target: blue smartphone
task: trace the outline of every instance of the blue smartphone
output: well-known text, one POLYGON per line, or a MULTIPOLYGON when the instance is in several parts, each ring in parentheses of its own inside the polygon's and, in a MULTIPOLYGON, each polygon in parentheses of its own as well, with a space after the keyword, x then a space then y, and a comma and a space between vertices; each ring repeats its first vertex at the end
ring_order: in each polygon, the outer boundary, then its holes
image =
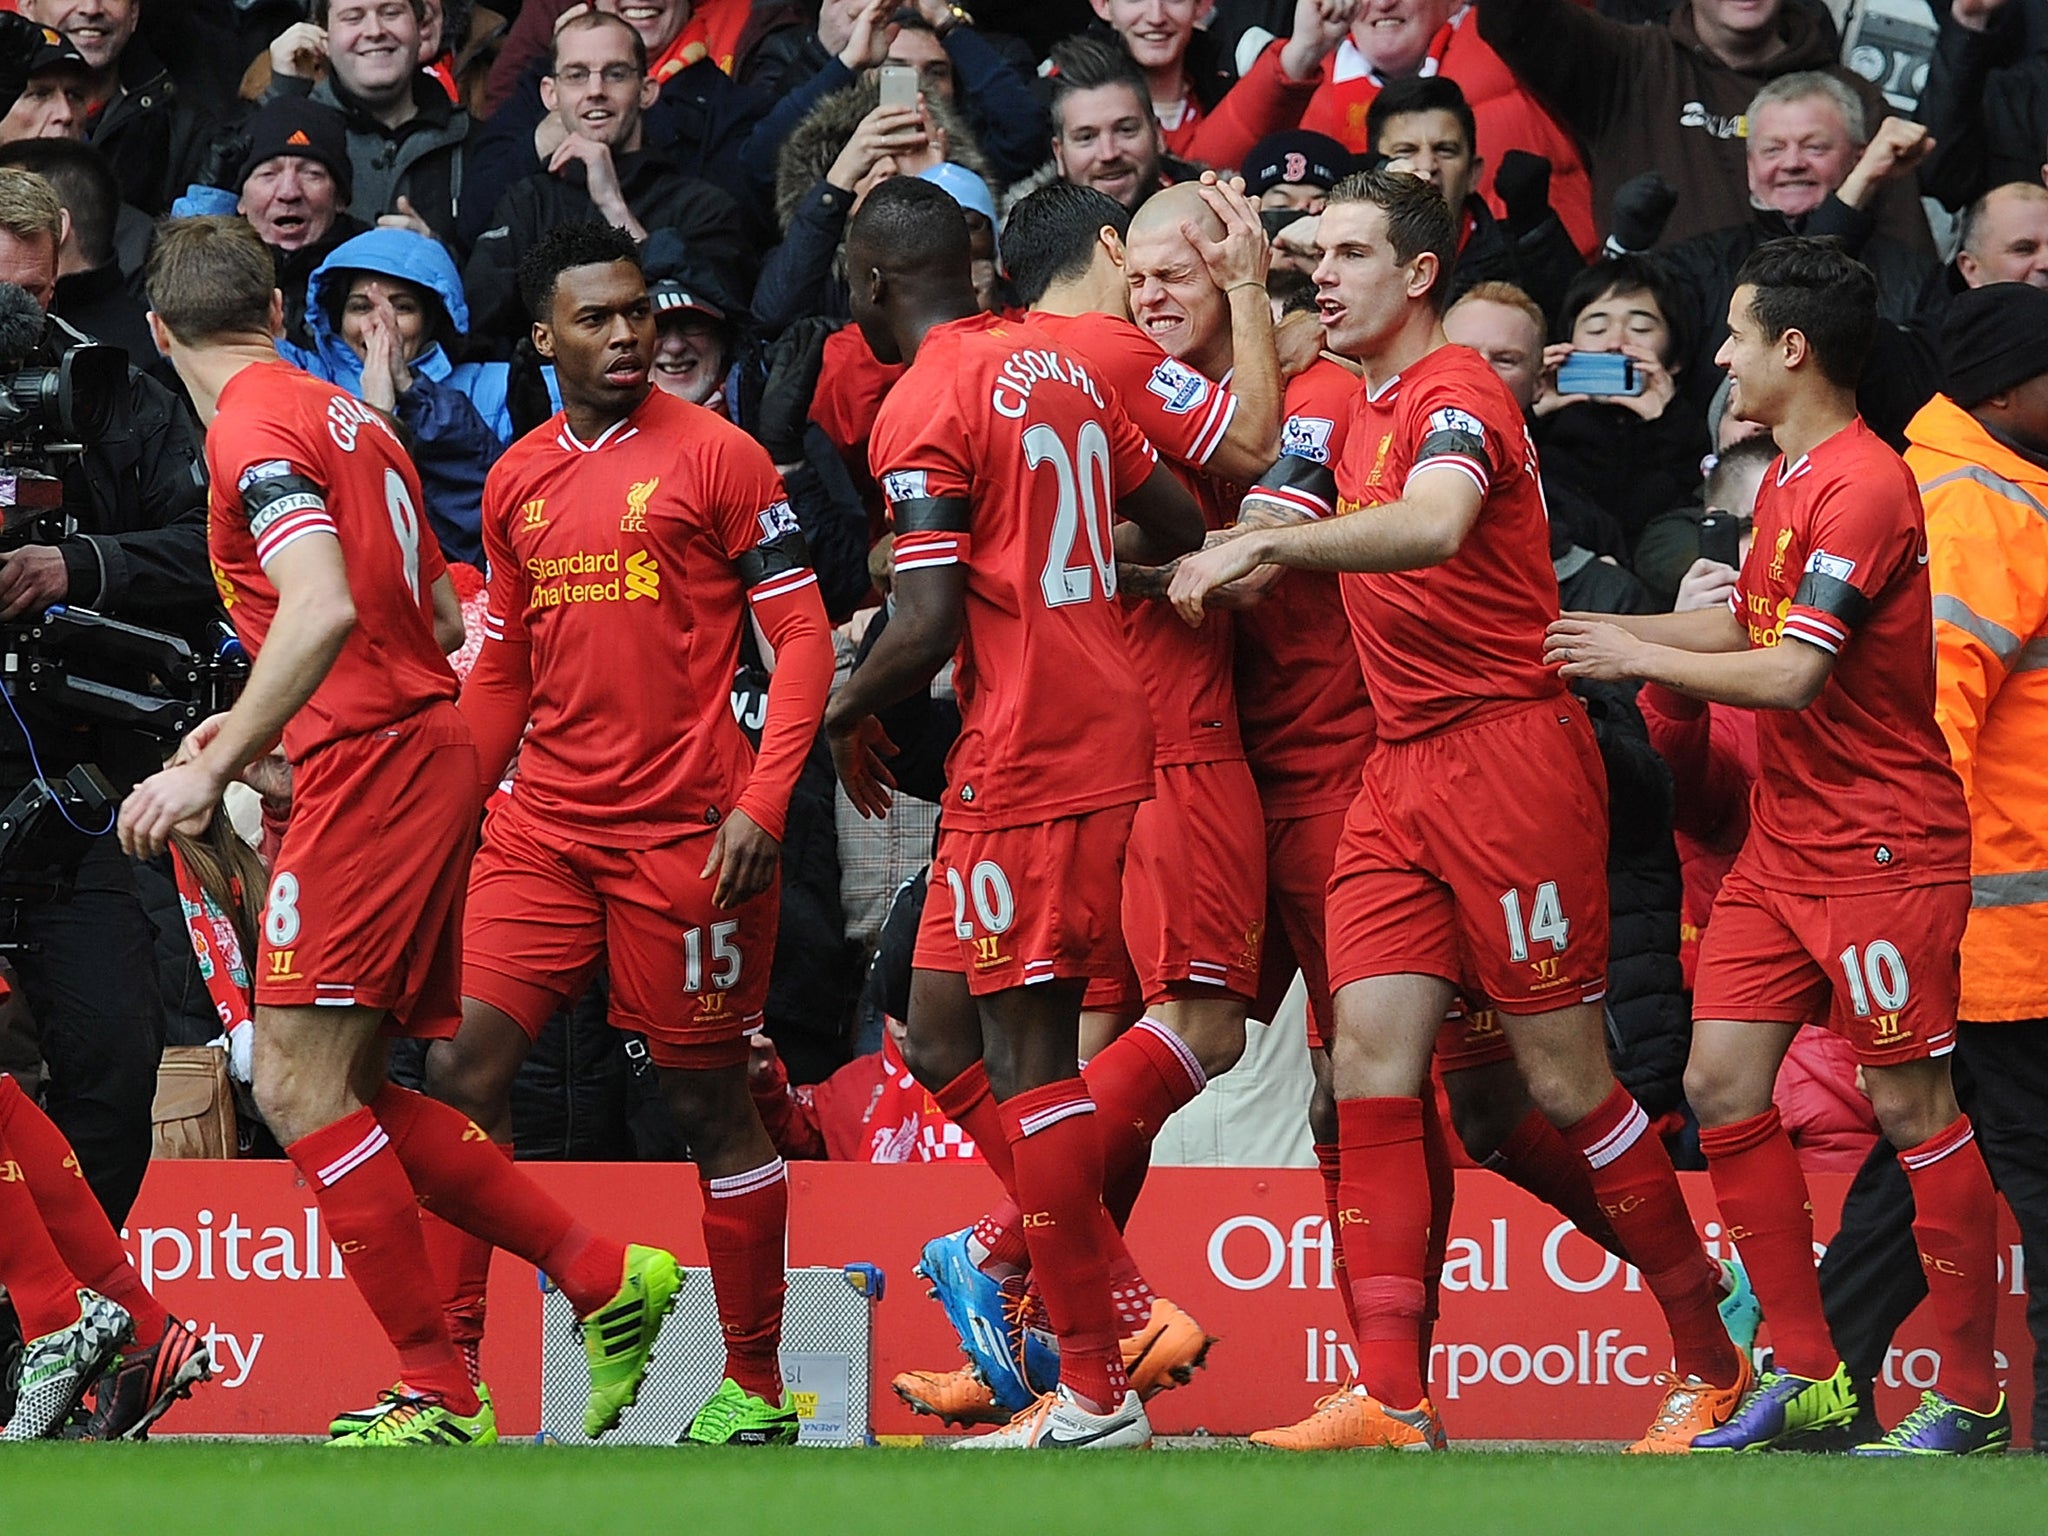
POLYGON ((1573 351, 1557 371, 1555 388, 1559 395, 1615 396, 1634 396, 1643 393, 1646 384, 1633 359, 1621 353, 1573 351))

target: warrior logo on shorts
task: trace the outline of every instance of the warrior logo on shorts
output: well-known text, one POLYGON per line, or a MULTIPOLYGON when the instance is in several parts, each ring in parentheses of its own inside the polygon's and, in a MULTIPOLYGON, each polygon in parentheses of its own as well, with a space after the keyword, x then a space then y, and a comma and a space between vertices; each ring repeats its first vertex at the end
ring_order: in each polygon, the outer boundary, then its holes
POLYGON ((1912 1037, 1910 1033, 1900 1028, 1901 1013, 1897 1012, 1876 1013, 1873 1017, 1875 1043, 1885 1046, 1897 1045, 1912 1037))

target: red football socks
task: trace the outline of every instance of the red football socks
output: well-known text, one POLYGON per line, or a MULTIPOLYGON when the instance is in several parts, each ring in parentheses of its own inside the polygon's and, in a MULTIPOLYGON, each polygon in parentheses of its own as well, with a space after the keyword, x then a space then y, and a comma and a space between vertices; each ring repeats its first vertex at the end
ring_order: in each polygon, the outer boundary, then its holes
POLYGON ((1340 1211, 1341 1150, 1337 1143, 1316 1142, 1313 1146, 1323 1184, 1331 1248, 1333 1279, 1351 1335, 1356 1340, 1358 1319, 1349 1280, 1343 1245, 1340 1239, 1341 1228, 1340 1211))
MULTIPOLYGON (((444 1313, 452 1341, 461 1351, 473 1383, 481 1379, 480 1350, 486 1324, 489 1274, 494 1250, 492 1245, 422 1208, 422 1232, 429 1259, 441 1281, 444 1313)), ((515 1150, 507 1143, 492 1144, 510 1162, 515 1150)))
POLYGON ((991 1089, 984 1062, 977 1060, 957 1077, 934 1092, 932 1098, 946 1118, 967 1132, 1004 1188, 1009 1189, 1012 1183, 1011 1154, 998 1107, 991 1089))
POLYGON ((703 1197, 702 1227, 726 1351, 726 1374, 741 1387, 772 1403, 780 1403, 783 1389, 778 1357, 786 1286, 785 1267, 789 1187, 784 1162, 778 1158, 755 1169, 732 1176, 699 1179, 703 1197))
POLYGON ((1672 1336, 1676 1371, 1722 1388, 1734 1385, 1741 1366, 1719 1318, 1714 1276, 1684 1202, 1666 1149, 1650 1128, 1648 1116, 1618 1082, 1597 1110, 1563 1132, 1564 1141, 1586 1160, 1596 1198, 1663 1311, 1672 1336))
POLYGON ((1914 1228, 1941 1346, 1940 1390, 1950 1399, 1975 1412, 1990 1412, 2000 1400, 1992 1346, 1997 1276, 1996 1197, 1969 1119, 1961 1116, 1945 1130, 1920 1145, 1899 1151, 1915 1200, 1914 1228))
POLYGON ((1447 1254, 1448 1230, 1455 1194, 1455 1176, 1450 1151, 1433 1082, 1427 1085, 1420 1101, 1422 1112, 1422 1141, 1430 1200, 1429 1232, 1424 1264, 1425 1301, 1418 1336, 1418 1359, 1421 1382, 1426 1393, 1435 1327, 1440 1314, 1442 1274, 1447 1254))
POLYGON ((1034 1274, 1052 1326, 1061 1343, 1061 1383, 1095 1412, 1114 1412, 1128 1390, 1118 1345, 1119 1334, 1109 1292, 1109 1276, 1123 1243, 1101 1203, 1102 1153, 1096 1123, 1100 1118, 1081 1078, 1073 1077, 1019 1093, 999 1105, 1012 1152, 1018 1202, 1029 1217, 1022 1223, 1034 1274))
MULTIPOLYGON (((371 1105, 426 1212, 464 1230, 491 1248, 502 1248, 545 1271, 582 1317, 597 1311, 617 1293, 623 1276, 624 1246, 593 1233, 515 1167, 481 1129, 454 1107, 388 1082, 371 1105)), ((475 1265, 475 1252, 458 1259, 443 1249, 435 1278, 446 1277, 457 1263, 475 1265)))
POLYGON ((1825 1319, 1813 1251, 1813 1226, 1810 1196, 1794 1149, 1776 1108, 1724 1126, 1701 1129, 1700 1142, 1707 1161, 1724 1227, 1736 1244, 1768 1323, 1777 1368, 1810 1380, 1831 1377, 1841 1361, 1825 1319))
POLYGON ((438 1395, 452 1411, 466 1415, 478 1412, 478 1400, 461 1356, 448 1335, 422 1238, 416 1198, 386 1131, 369 1108, 362 1108, 294 1142, 285 1150, 313 1190, 329 1234, 342 1251, 347 1272, 399 1354, 401 1379, 413 1390, 438 1395))
POLYGON ((1148 1169, 1151 1144, 1168 1117, 1200 1093, 1207 1082, 1193 1051, 1164 1025, 1148 1017, 1140 1020, 1090 1059, 1081 1076, 1096 1107, 1104 1170, 1103 1202, 1120 1230, 1127 1221, 1148 1169))
POLYGON ((1595 1196, 1585 1160, 1570 1148, 1556 1128, 1533 1107, 1483 1165, 1540 1199, 1571 1221, 1578 1231, 1627 1263, 1629 1258, 1595 1196))
POLYGON ((81 1284, 116 1302, 132 1315, 136 1339, 145 1346, 161 1339, 170 1321, 168 1311, 153 1297, 128 1259, 102 1206, 86 1184, 74 1153, 64 1135, 12 1077, 0 1073, 0 1134, 4 1134, 9 1156, 21 1166, 43 1226, 68 1272, 81 1284))
MULTIPOLYGON (((0 1118, 0 1233, 0 1285, 4 1285, 16 1312, 24 1340, 32 1341, 76 1323, 81 1316, 77 1293, 79 1282, 66 1268, 48 1234, 29 1185, 27 1171, 8 1140, 4 1120, 0 1118)), ((0 1075, 0 1084, 12 1085, 12 1079, 0 1075)))
POLYGON ((1416 1098, 1377 1098, 1338 1101, 1342 1163, 1338 1235, 1343 1245, 1355 1310, 1360 1381, 1374 1397, 1391 1408, 1410 1409, 1425 1396, 1419 1368, 1432 1202, 1421 1103, 1416 1098))

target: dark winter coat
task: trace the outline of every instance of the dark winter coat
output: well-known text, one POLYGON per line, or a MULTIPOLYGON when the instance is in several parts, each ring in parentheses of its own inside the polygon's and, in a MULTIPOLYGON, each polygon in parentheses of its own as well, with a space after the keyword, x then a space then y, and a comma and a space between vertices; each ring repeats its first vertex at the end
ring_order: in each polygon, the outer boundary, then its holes
POLYGON ((1702 414, 1688 406, 1682 386, 1657 419, 1646 421, 1624 406, 1597 399, 1568 406, 1532 423, 1545 484, 1565 484, 1595 504, 1616 522, 1626 549, 1618 551, 1581 539, 1598 552, 1627 556, 1650 519, 1687 500, 1701 481, 1700 464, 1710 445, 1702 414))
POLYGON ((401 194, 441 240, 453 243, 458 230, 467 176, 467 146, 476 133, 468 113, 452 103, 434 78, 422 73, 412 81, 417 114, 395 129, 386 128, 330 75, 315 84, 297 76, 274 76, 268 97, 304 96, 338 111, 344 119, 352 174, 350 212, 369 223, 394 210, 401 194))
POLYGON ((103 154, 119 183, 123 200, 153 217, 164 213, 194 178, 218 127, 212 112, 186 94, 139 37, 126 47, 118 64, 119 91, 92 126, 87 140, 103 154))
POLYGON ((1987 32, 1975 32, 1956 24, 1946 3, 1933 6, 1939 23, 1937 42, 1916 114, 1937 144, 1919 170, 1920 189, 1953 211, 1960 211, 1989 189, 2014 181, 2037 182, 2048 143, 2048 52, 2031 40, 2019 5, 2007 6, 1996 14, 1987 32))
MULTIPOLYGON (((1662 26, 1632 26, 1609 20, 1569 0, 1477 0, 1481 34, 1516 74, 1583 143, 1594 184, 1594 212, 1604 230, 1618 186, 1644 171, 1659 170, 1681 194, 1663 235, 1666 244, 1743 222, 1749 214, 1743 121, 1753 96, 1767 81, 1796 71, 1819 70, 1837 77, 1861 98, 1873 129, 1889 111, 1880 89, 1838 63, 1829 32, 1802 5, 1786 4, 1778 19, 1780 47, 1761 68, 1737 70, 1710 53, 1698 39, 1690 3, 1680 5, 1662 26)), ((1890 237, 1931 252, 1932 238, 1912 184, 1887 187, 1879 206, 1880 226, 1890 237)))

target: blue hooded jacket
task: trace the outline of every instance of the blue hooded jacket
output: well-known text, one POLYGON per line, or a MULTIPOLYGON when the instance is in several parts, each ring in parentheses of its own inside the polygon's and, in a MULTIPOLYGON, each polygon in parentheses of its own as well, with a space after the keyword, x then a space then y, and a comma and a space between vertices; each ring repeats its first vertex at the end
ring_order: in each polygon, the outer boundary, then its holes
MULTIPOLYGON (((502 363, 453 363, 437 340, 409 363, 414 385, 397 401, 397 415, 409 432, 431 523, 447 558, 482 566, 481 499, 485 477, 512 434, 507 392, 508 366, 502 363)), ((440 243, 404 229, 376 228, 341 244, 314 271, 308 283, 306 318, 315 345, 310 351, 280 339, 278 351, 288 361, 361 398, 362 362, 337 332, 328 300, 343 297, 352 272, 370 272, 408 282, 435 296, 457 334, 468 333, 469 311, 457 268, 440 243)))

